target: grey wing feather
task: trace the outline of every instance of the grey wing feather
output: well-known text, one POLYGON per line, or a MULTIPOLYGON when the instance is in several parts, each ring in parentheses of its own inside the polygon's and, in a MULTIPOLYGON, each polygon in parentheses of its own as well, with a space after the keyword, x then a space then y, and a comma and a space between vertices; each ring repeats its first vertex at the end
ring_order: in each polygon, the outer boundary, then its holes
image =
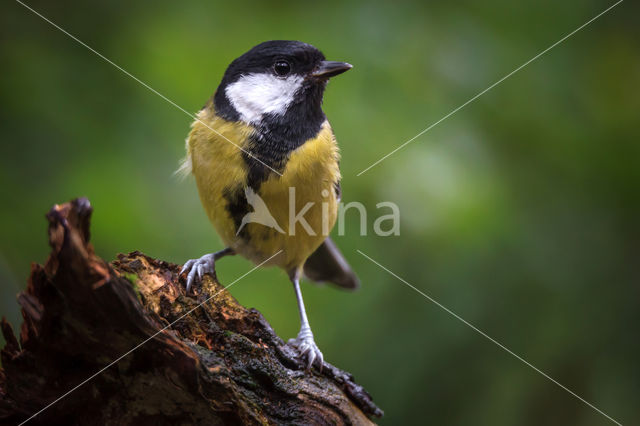
POLYGON ((306 261, 303 269, 305 276, 313 281, 320 282, 328 282, 346 289, 357 289, 360 284, 358 279, 333 241, 328 237, 306 261))

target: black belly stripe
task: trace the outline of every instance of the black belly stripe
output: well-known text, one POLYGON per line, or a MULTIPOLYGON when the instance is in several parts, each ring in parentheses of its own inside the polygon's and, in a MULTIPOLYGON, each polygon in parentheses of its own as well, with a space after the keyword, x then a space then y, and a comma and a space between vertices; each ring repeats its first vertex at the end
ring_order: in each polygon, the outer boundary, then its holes
MULTIPOLYGON (((246 198, 243 185, 239 184, 234 187, 230 187, 224 190, 223 197, 226 202, 226 209, 234 223, 236 231, 238 230, 241 224, 243 218, 250 210, 246 198)), ((249 235, 247 231, 247 227, 245 225, 239 232, 238 236, 245 240, 249 240, 249 235)))

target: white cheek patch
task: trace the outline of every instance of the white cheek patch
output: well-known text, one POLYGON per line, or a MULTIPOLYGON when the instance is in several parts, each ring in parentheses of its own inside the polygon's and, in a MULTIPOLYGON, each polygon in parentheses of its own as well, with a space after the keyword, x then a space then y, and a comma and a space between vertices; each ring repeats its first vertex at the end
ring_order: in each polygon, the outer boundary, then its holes
POLYGON ((241 116, 242 121, 249 123, 257 122, 263 114, 270 113, 281 115, 285 113, 288 107, 294 99, 294 95, 301 86, 303 81, 303 77, 295 75, 290 76, 286 78, 280 78, 270 74, 249 74, 243 76, 237 81, 227 86, 225 93, 231 103, 241 116))

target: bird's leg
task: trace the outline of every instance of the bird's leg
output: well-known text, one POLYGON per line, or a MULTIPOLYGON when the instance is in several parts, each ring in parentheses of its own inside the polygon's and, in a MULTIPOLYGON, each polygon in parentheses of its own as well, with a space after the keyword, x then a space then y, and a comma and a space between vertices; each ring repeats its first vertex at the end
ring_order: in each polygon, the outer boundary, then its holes
POLYGON ((288 344, 296 348, 307 365, 307 369, 310 369, 314 362, 317 361, 321 370, 323 363, 323 356, 321 352, 318 348, 314 340, 312 332, 308 321, 300 288, 299 280, 300 272, 293 273, 291 278, 296 295, 300 318, 301 323, 301 327, 300 331, 295 339, 289 339, 288 344))
POLYGON ((191 259, 186 262, 180 272, 180 275, 188 271, 186 289, 187 293, 189 292, 191 287, 194 282, 202 280, 204 274, 209 274, 216 278, 215 261, 227 255, 233 255, 236 253, 232 248, 228 247, 224 249, 214 253, 207 254, 197 259, 191 259))

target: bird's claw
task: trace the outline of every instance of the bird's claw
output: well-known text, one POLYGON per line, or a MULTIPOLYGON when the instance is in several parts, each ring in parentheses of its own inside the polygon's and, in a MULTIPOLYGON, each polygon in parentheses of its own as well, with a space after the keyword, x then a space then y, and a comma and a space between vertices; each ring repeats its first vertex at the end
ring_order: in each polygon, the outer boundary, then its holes
POLYGON ((321 371, 324 362, 322 353, 317 346, 313 338, 313 334, 309 331, 301 330, 297 337, 288 341, 288 344, 297 350, 301 358, 306 364, 307 371, 309 370, 315 361, 321 371))
POLYGON ((187 294, 189 292, 193 284, 202 280, 205 274, 209 274, 215 277, 215 260, 213 254, 208 254, 196 259, 191 259, 186 262, 179 274, 188 273, 187 277, 186 290, 187 294))

